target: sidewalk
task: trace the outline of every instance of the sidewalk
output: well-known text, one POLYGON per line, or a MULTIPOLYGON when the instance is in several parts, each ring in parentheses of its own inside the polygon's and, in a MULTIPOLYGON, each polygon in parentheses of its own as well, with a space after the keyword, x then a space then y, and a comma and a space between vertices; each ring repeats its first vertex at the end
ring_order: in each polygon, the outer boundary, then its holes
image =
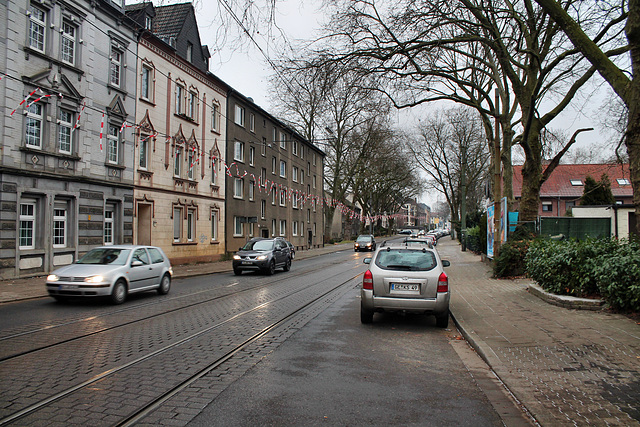
POLYGON ((627 317, 600 311, 574 310, 550 304, 527 291, 531 280, 496 280, 491 277, 491 268, 471 252, 461 252, 458 243, 444 237, 437 246, 442 257, 451 261, 451 267, 446 269, 452 291, 451 311, 457 325, 465 337, 489 365, 501 380, 542 426, 579 425, 640 425, 640 326, 627 317))
MULTIPOLYGON (((451 266, 446 269, 452 291, 451 311, 458 328, 505 385, 542 426, 595 425, 640 426, 640 325, 626 317, 601 311, 574 310, 550 304, 529 292, 530 280, 498 280, 491 278, 491 268, 471 252, 460 252, 460 245, 447 236, 439 241, 438 249, 442 257, 451 261, 451 266)), ((0 281, 0 303, 46 296, 43 276, 35 278, 0 281)), ((217 263, 174 266, 174 279, 231 270, 231 261, 217 263)), ((296 252, 297 260, 342 250, 352 251, 352 243, 296 252)))
MULTIPOLYGON (((45 284, 46 275, 36 277, 4 280, 0 280, 0 304, 5 303, 48 296, 45 284)), ((223 272, 228 272, 232 271, 232 261, 224 261, 220 262, 196 264, 173 265, 173 280, 178 279, 195 276, 223 272)), ((353 250, 353 243, 342 243, 344 244, 326 245, 322 248, 318 248, 302 251, 296 251, 295 260, 299 260, 328 253, 344 250, 353 250)))

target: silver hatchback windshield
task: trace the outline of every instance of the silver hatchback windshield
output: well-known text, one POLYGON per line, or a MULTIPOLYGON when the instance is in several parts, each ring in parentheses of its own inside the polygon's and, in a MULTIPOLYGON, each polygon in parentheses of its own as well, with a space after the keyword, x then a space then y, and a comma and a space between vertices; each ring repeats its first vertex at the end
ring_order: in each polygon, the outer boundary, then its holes
POLYGON ((129 249, 103 248, 97 248, 90 251, 77 261, 78 264, 118 265, 124 265, 128 258, 130 251, 129 249))
POLYGON ((271 240, 257 240, 259 241, 249 242, 245 245, 243 249, 246 250, 265 251, 272 250, 273 246, 273 241, 271 240))
POLYGON ((389 250, 383 250, 379 251, 375 263, 379 267, 383 269, 394 270, 417 271, 427 271, 436 267, 437 263, 436 258, 432 251, 427 251, 407 249, 391 249, 389 250))

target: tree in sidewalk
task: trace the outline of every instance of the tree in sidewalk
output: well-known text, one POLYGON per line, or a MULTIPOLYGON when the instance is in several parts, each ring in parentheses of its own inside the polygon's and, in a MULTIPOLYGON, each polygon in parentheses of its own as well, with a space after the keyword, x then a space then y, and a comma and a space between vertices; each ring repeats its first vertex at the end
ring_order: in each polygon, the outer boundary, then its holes
POLYGON ((615 199, 611 190, 611 184, 609 178, 606 174, 602 174, 600 181, 597 181, 592 177, 588 175, 585 179, 583 195, 580 199, 580 205, 586 206, 605 205, 610 205, 615 204, 615 199))
POLYGON ((623 138, 628 154, 637 228, 636 232, 640 236, 640 4, 639 0, 600 2, 597 7, 602 13, 602 24, 609 30, 604 34, 608 39, 618 41, 622 45, 616 50, 627 53, 625 60, 617 64, 611 59, 612 51, 603 49, 599 44, 604 35, 591 33, 589 23, 584 21, 579 8, 565 8, 564 2, 556 0, 535 0, 552 18, 565 33, 574 45, 593 65, 624 103, 628 111, 626 131, 623 138), (623 31, 626 38, 626 44, 620 41, 623 31))

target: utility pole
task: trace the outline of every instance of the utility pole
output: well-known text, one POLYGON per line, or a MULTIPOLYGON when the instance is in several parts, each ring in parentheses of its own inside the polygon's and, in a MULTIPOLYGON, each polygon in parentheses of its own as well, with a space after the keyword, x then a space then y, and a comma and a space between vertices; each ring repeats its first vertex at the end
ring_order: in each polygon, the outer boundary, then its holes
POLYGON ((461 156, 462 156, 461 175, 461 207, 460 211, 461 219, 461 235, 462 251, 466 251, 466 199, 467 195, 466 168, 466 153, 467 148, 463 143, 461 147, 462 151, 461 156))

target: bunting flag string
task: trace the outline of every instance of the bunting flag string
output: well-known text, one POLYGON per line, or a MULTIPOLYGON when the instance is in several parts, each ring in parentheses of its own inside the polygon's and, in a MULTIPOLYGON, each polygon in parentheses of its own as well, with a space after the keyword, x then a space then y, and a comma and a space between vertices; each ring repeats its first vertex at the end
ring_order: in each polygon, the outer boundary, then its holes
POLYGON ((102 116, 100 128, 100 150, 102 153, 103 149, 103 136, 104 122, 105 114, 103 111, 102 116))
POLYGON ((72 131, 76 129, 79 126, 81 117, 86 107, 86 101, 85 103, 84 101, 83 106, 79 114, 78 115, 76 122, 73 128, 72 127, 72 131))
POLYGON ((20 102, 18 106, 10 113, 10 117, 11 116, 28 100, 35 92, 39 90, 39 88, 36 88, 20 102))

